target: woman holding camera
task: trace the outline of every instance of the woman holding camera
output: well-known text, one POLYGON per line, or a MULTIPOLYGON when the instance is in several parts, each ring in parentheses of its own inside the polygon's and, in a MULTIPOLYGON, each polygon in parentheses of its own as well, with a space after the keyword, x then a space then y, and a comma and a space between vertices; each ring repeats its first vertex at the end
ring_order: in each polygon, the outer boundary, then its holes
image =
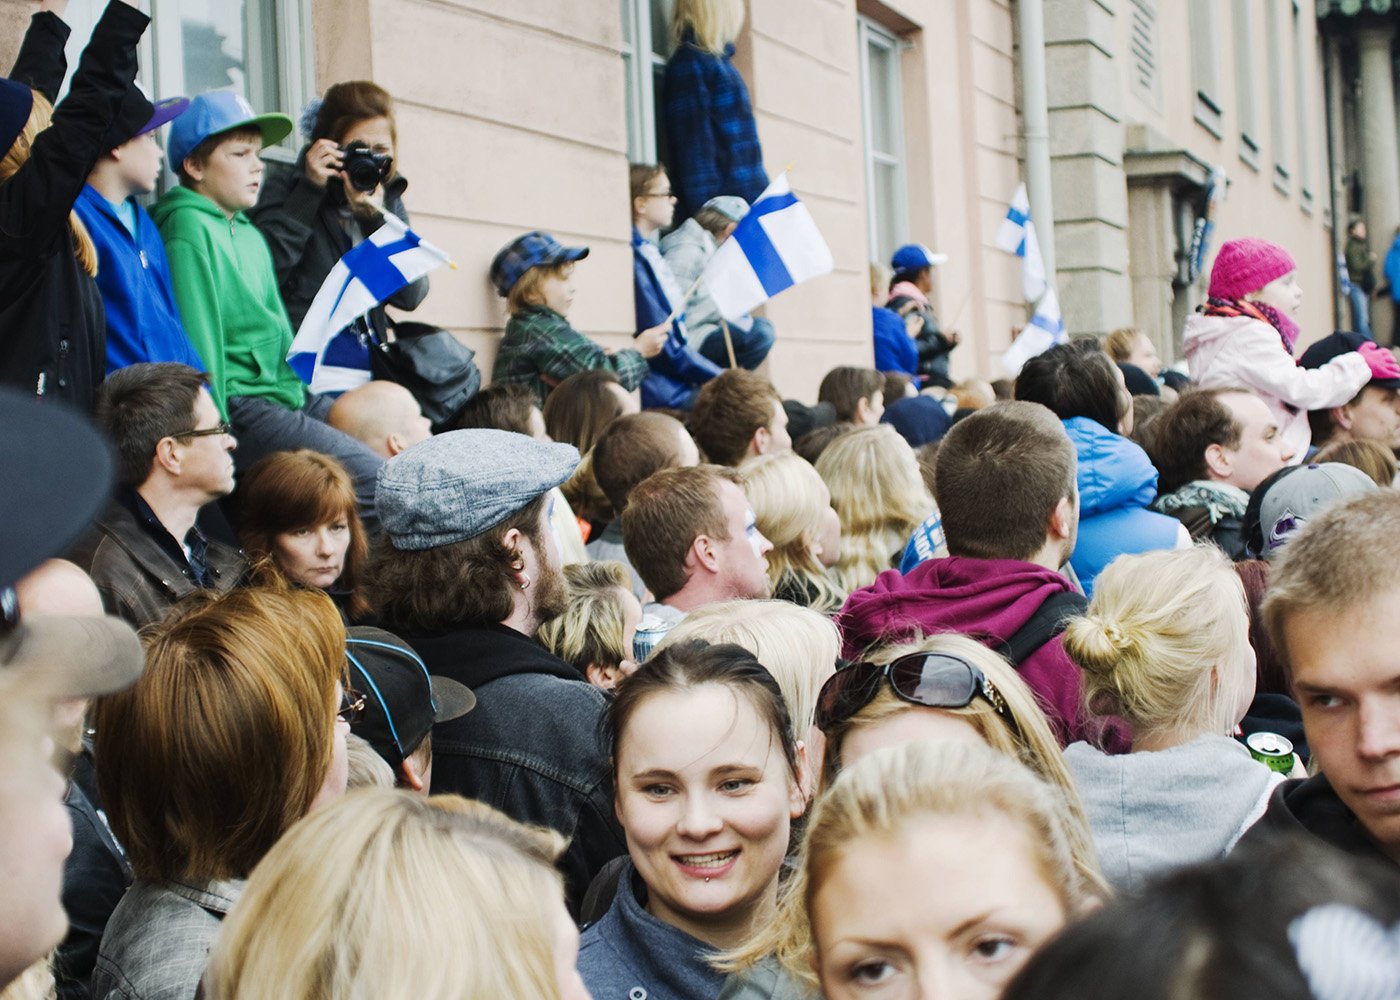
MULTIPOLYGON (((259 203, 248 214, 269 243, 283 300, 294 328, 299 327, 318 290, 337 261, 381 226, 385 213, 391 213, 407 224, 409 218, 401 197, 408 181, 396 171, 396 128, 390 94, 370 81, 349 81, 330 86, 318 106, 313 104, 301 122, 311 141, 293 167, 268 161, 259 203)), ((403 310, 415 310, 429 291, 426 275, 398 290, 386 303, 403 310)), ((383 338, 385 318, 383 304, 369 313, 375 334, 383 338)), ((354 348, 347 336, 361 342, 369 330, 352 330, 339 338, 339 346, 354 348)))

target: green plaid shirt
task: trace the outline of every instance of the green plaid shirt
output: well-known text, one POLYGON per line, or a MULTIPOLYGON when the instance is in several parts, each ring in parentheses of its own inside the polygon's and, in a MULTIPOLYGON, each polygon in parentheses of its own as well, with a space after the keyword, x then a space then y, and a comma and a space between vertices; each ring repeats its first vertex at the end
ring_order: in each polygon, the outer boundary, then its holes
POLYGON ((523 383, 534 389, 542 406, 550 390, 568 376, 584 371, 603 368, 616 373, 623 387, 629 391, 636 389, 650 371, 647 362, 638 351, 629 349, 610 354, 571 327, 561 315, 544 306, 530 305, 521 312, 510 317, 493 366, 492 381, 523 383))

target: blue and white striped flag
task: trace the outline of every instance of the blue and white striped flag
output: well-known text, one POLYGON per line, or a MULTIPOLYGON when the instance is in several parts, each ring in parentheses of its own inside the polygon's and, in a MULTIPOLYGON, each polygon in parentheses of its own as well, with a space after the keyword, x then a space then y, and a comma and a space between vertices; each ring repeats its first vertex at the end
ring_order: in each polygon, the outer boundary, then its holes
POLYGON ((754 308, 791 286, 833 271, 833 256, 806 207, 792 194, 786 171, 774 179, 711 258, 703 273, 703 280, 720 313, 730 322, 739 321, 754 308))
POLYGON ((384 212, 382 226, 341 258, 330 272, 312 302, 291 345, 286 361, 313 392, 343 391, 369 381, 369 371, 354 362, 354 349, 346 350, 336 335, 403 287, 451 260, 443 251, 421 239, 392 213, 384 212), (343 351, 345 363, 337 363, 343 351))

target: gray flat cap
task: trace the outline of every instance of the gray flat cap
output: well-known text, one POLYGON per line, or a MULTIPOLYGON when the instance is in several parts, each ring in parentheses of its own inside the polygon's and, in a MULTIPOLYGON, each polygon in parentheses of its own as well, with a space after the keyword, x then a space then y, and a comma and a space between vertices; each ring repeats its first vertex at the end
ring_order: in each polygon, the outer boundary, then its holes
POLYGON ((499 524, 540 495, 568 480, 580 460, 578 450, 569 444, 542 442, 522 434, 490 429, 470 429, 439 434, 417 444, 384 463, 377 476, 376 508, 382 527, 398 550, 421 550, 452 544, 475 536, 499 524))

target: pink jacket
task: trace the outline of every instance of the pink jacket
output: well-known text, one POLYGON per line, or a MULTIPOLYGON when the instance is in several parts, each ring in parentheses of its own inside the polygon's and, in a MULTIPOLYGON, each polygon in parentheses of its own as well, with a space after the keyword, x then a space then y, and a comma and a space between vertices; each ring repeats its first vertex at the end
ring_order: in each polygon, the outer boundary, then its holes
POLYGON ((1269 406, 1277 421, 1283 440, 1294 448, 1293 464, 1304 460, 1311 438, 1306 411, 1340 406, 1354 397, 1371 380, 1370 368, 1358 352, 1338 356, 1316 370, 1300 368, 1284 347, 1279 334, 1271 325, 1246 316, 1230 317, 1207 316, 1196 312, 1186 319, 1183 346, 1193 382, 1202 388, 1242 387, 1251 390, 1269 406))

